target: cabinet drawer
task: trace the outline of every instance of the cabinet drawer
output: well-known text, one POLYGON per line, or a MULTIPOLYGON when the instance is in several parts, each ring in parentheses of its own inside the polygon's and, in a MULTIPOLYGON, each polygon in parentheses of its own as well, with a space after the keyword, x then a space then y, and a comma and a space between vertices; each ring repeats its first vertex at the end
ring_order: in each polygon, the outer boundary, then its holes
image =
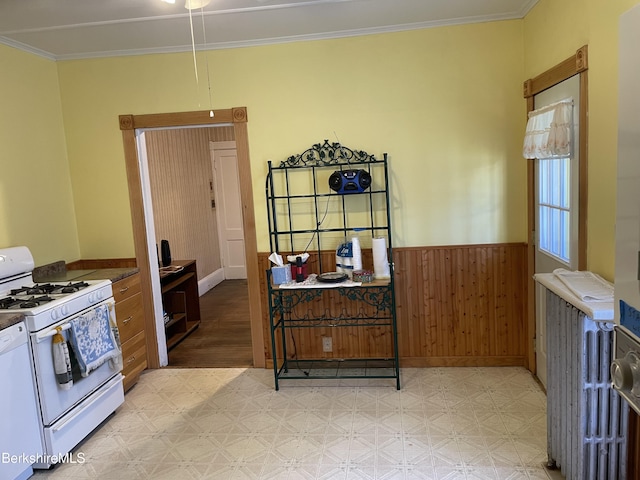
POLYGON ((140 332, 130 340, 122 344, 123 358, 123 375, 133 377, 138 375, 141 371, 145 369, 147 365, 146 352, 146 341, 144 332, 140 332))
POLYGON ((113 291, 113 295, 116 302, 119 302, 128 298, 138 293, 141 291, 140 284, 140 278, 138 272, 136 274, 126 277, 118 281, 113 283, 112 287, 113 291))
POLYGON ((144 319, 142 305, 142 295, 138 294, 117 303, 115 307, 116 311, 116 317, 121 343, 125 343, 144 329, 144 319))

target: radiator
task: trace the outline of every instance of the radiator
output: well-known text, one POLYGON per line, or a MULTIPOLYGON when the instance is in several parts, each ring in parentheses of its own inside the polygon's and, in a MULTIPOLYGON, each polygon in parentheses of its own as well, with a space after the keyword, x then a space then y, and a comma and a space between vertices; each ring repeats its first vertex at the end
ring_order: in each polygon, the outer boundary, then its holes
POLYGON ((547 333, 547 445, 549 468, 559 468, 567 480, 624 480, 626 476, 626 437, 628 417, 628 407, 610 384, 609 373, 613 350, 613 322, 594 321, 579 310, 547 289, 546 325, 547 333))

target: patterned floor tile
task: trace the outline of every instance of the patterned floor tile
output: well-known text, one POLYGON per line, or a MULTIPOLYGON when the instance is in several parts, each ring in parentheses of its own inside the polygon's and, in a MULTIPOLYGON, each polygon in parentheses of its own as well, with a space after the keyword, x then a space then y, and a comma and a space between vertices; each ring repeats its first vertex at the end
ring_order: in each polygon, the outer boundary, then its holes
POLYGON ((384 479, 459 480, 551 479, 541 464, 546 460, 546 397, 527 370, 520 368, 451 368, 403 369, 401 391, 388 382, 307 382, 293 381, 276 392, 273 387, 273 371, 258 369, 168 369, 145 371, 136 387, 125 396, 125 404, 98 430, 75 449, 85 457, 84 464, 62 464, 48 471, 36 471, 35 480, 197 479, 356 480, 384 479))

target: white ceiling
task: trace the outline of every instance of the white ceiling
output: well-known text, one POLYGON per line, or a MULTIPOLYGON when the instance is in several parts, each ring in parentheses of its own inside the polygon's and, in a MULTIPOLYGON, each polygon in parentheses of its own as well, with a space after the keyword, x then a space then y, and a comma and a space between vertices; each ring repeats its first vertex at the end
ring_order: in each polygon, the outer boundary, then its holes
MULTIPOLYGON (((522 18, 538 0, 211 0, 208 6, 191 12, 194 31, 194 42, 197 49, 224 48, 379 33, 437 26, 522 18)), ((0 42, 55 60, 184 51, 192 50, 189 10, 185 9, 183 0, 171 5, 158 0, 1 0, 0 5, 0 42)))

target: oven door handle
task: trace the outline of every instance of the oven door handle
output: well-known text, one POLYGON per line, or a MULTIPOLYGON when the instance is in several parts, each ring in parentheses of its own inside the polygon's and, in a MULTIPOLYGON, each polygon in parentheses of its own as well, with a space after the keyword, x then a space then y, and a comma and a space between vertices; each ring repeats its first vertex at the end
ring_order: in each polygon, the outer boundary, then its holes
MULTIPOLYGON (((40 343, 46 338, 54 336, 57 332, 57 328, 54 328, 49 330, 37 333, 36 335, 36 339, 37 343, 40 343)), ((71 328, 71 323, 68 322, 59 327, 61 328, 61 332, 67 330, 71 328)))
POLYGON ((62 332, 71 328, 71 321, 87 312, 95 309, 102 305, 108 305, 110 309, 115 305, 115 301, 112 296, 99 302, 93 305, 89 308, 75 314, 67 317, 55 326, 47 330, 44 330, 35 334, 35 339, 37 343, 41 343, 45 339, 54 336, 57 332, 57 328, 60 327, 62 332))

